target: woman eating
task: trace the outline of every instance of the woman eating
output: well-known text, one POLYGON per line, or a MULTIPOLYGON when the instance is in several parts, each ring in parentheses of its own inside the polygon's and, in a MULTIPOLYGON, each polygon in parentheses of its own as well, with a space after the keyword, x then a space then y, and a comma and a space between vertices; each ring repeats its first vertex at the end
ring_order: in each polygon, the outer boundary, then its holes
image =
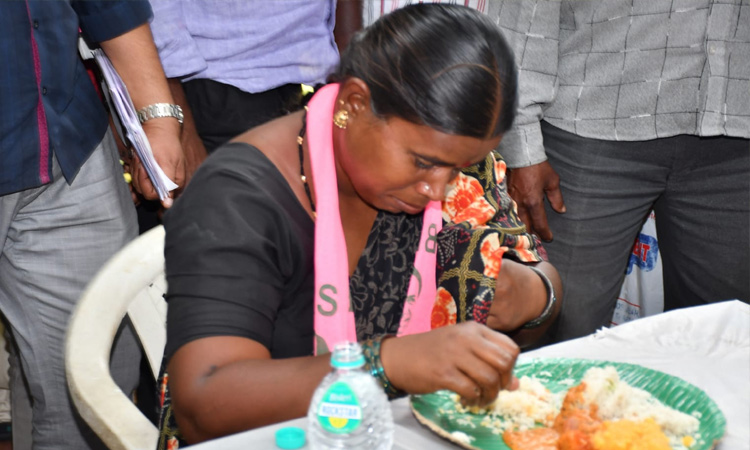
POLYGON ((537 239, 526 233, 505 190, 504 165, 491 154, 515 117, 516 78, 511 51, 495 25, 477 11, 454 5, 422 4, 402 8, 380 19, 353 39, 329 83, 314 94, 307 108, 247 131, 215 152, 197 172, 184 193, 165 216, 168 328, 163 384, 160 446, 174 448, 179 443, 193 443, 303 416, 317 385, 330 370, 328 350, 337 342, 359 340, 369 368, 391 397, 449 389, 461 395, 467 404, 488 404, 501 389, 513 389, 518 384, 511 373, 520 347, 535 342, 556 319, 561 288, 556 269, 543 260, 537 239))

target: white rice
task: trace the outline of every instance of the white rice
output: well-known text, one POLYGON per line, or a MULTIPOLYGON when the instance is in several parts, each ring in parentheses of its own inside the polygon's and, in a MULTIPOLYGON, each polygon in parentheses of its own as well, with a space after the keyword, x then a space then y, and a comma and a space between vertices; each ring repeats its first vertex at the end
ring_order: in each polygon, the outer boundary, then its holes
MULTIPOLYGON (((611 366, 601 368, 589 368, 581 381, 587 384, 582 396, 585 403, 598 405, 599 419, 611 421, 625 419, 640 422, 650 417, 659 425, 670 440, 672 447, 677 450, 684 449, 682 438, 689 435, 700 441, 700 436, 696 434, 700 421, 695 416, 686 414, 663 405, 649 393, 641 389, 633 387, 621 380, 615 368, 611 366)), ((491 429, 494 434, 501 434, 508 429, 525 430, 539 425, 550 426, 559 412, 566 392, 551 393, 537 378, 524 376, 519 379, 520 385, 516 391, 501 391, 494 403, 483 409, 476 407, 462 407, 458 395, 454 395, 458 412, 465 413, 486 414, 480 425, 491 429)))
POLYGON ((519 389, 512 391, 501 390, 495 402, 485 408, 471 407, 466 408, 458 403, 459 397, 455 396, 458 412, 469 412, 489 415, 482 424, 500 433, 509 428, 515 428, 519 430, 526 430, 540 424, 551 426, 555 417, 559 412, 564 394, 553 394, 536 378, 526 376, 519 378, 519 389))
POLYGON ((471 445, 471 443, 475 438, 472 436, 470 436, 463 432, 459 431, 454 431, 451 433, 451 438, 456 441, 464 444, 471 445))
POLYGON ((618 374, 614 367, 608 366, 603 368, 592 368, 586 371, 582 381, 586 383, 586 388, 583 393, 583 398, 586 403, 598 405, 598 415, 603 420, 611 420, 625 419, 638 422, 650 418, 656 422, 670 439, 674 447, 676 441, 687 435, 694 435, 698 430, 700 423, 698 418, 673 409, 661 403, 649 393, 641 389, 631 386, 620 379, 618 374))

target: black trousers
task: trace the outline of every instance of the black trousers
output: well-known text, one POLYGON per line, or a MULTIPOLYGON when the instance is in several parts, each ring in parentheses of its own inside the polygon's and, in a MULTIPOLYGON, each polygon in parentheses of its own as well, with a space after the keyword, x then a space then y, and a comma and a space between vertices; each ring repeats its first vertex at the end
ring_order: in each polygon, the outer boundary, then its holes
POLYGON ((207 79, 197 79, 183 83, 185 94, 193 115, 197 130, 209 153, 234 137, 254 127, 301 108, 302 93, 300 84, 283 85, 274 89, 258 93, 247 93, 233 86, 207 79))
POLYGON ((659 253, 662 264, 665 311, 724 300, 739 299, 750 303, 750 140, 737 138, 682 135, 645 141, 607 141, 580 137, 543 122, 542 127, 546 152, 550 163, 560 177, 560 185, 567 210, 565 214, 557 214, 547 205, 547 217, 555 240, 544 244, 550 259, 561 275, 565 292, 562 311, 558 323, 557 341, 583 336, 609 325, 636 237, 650 211, 654 209, 659 253))

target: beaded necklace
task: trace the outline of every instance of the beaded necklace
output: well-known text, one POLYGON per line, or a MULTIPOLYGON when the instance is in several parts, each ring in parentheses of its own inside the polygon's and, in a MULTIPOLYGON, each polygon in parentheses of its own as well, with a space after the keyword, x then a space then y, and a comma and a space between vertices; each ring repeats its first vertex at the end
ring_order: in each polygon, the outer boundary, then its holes
POLYGON ((306 119, 307 109, 306 107, 302 117, 302 126, 297 138, 300 166, 300 178, 304 186, 306 194, 310 203, 311 209, 314 214, 316 211, 315 204, 312 198, 311 193, 310 187, 308 183, 307 178, 304 171, 304 158, 303 145, 306 129, 306 119))

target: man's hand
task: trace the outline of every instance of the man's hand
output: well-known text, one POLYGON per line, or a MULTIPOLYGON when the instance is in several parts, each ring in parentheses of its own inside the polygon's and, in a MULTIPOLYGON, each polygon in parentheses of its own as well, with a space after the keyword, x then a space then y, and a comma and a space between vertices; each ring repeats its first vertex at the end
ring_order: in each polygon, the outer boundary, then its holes
MULTIPOLYGON (((102 41, 100 45, 125 83, 136 110, 155 103, 174 103, 151 33, 148 23, 144 23, 135 28, 107 41, 102 41)), ((180 135, 180 123, 174 118, 168 117, 150 119, 143 123, 143 128, 152 149, 156 161, 164 172, 172 181, 180 186, 185 186, 185 162, 179 139, 180 135)), ((147 199, 156 200, 158 196, 141 163, 136 157, 132 166, 133 188, 147 199)), ((171 206, 174 193, 169 198, 162 200, 165 209, 171 206)))
POLYGON ((207 157, 207 151, 198 133, 192 113, 192 111, 187 101, 181 81, 175 78, 169 78, 168 83, 169 87, 176 104, 180 105, 183 111, 184 119, 180 136, 180 140, 182 147, 185 160, 186 170, 186 174, 185 183, 180 185, 178 193, 182 191, 190 180, 197 169, 207 157))
POLYGON ((207 153, 204 144, 195 132, 189 135, 183 131, 181 142, 185 157, 186 171, 186 177, 185 184, 180 185, 180 192, 185 187, 192 177, 195 172, 205 159, 207 157, 207 153))
POLYGON ((559 177, 547 160, 538 164, 527 167, 510 169, 508 176, 508 193, 517 202, 519 218, 526 224, 529 231, 535 233, 544 241, 552 241, 553 235, 548 225, 544 204, 545 194, 553 210, 561 214, 566 211, 559 185, 559 177))
MULTIPOLYGON (((155 159, 167 177, 180 187, 184 186, 186 177, 185 161, 181 145, 179 140, 180 126, 176 119, 167 117, 149 120, 143 123, 143 128, 151 146, 155 159)), ((158 200, 158 194, 152 184, 140 159, 136 156, 133 161, 132 174, 132 183, 137 192, 149 200, 158 200)), ((167 199, 162 200, 162 204, 166 209, 172 206, 174 190, 167 199)))

